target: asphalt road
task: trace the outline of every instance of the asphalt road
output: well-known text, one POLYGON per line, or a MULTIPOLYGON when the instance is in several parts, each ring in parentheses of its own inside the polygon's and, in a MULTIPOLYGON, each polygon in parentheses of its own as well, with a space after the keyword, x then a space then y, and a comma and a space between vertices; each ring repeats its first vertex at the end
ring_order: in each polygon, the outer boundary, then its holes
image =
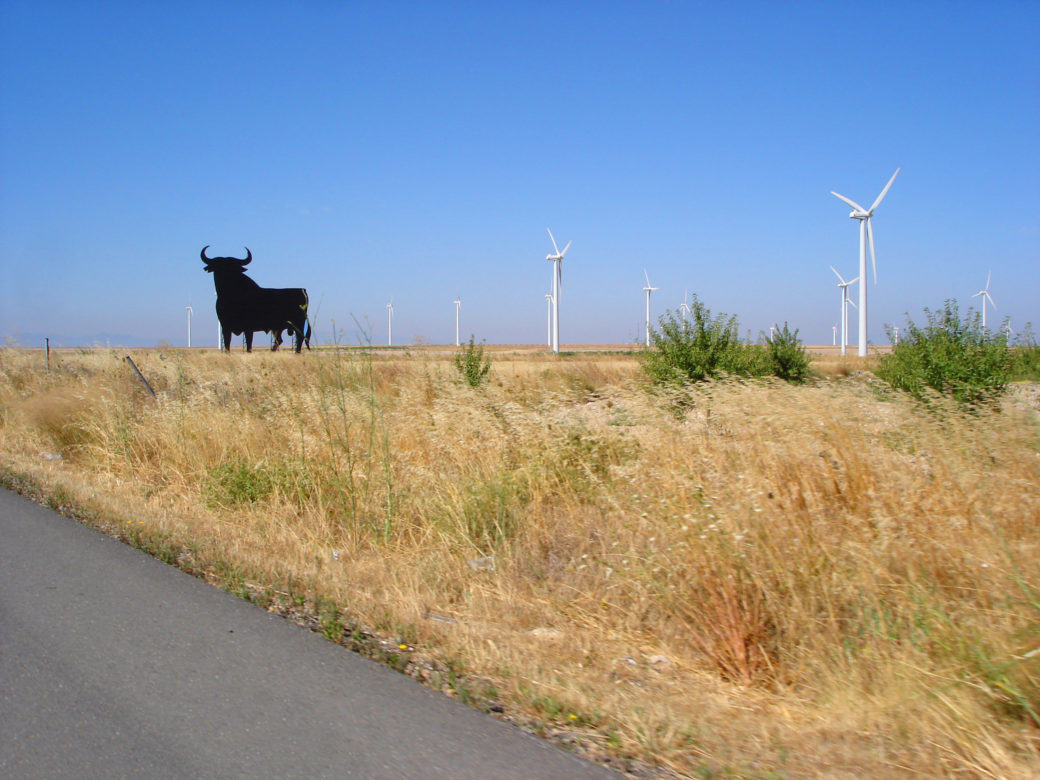
POLYGON ((0 490, 0 777, 268 777, 427 778, 615 778, 620 777, 435 692, 101 534, 5 490, 0 490))

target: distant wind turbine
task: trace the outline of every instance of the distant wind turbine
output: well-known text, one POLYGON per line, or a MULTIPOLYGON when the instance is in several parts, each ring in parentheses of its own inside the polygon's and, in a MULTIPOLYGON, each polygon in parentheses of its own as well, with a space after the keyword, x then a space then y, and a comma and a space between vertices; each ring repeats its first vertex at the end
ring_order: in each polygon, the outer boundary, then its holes
POLYGON ((852 303, 848 294, 848 287, 860 280, 860 276, 846 282, 837 270, 833 266, 829 266, 839 280, 838 286, 841 290, 842 297, 841 306, 841 319, 840 319, 842 331, 841 344, 841 355, 845 357, 848 341, 848 306, 852 303))
POLYGON ((454 303, 456 308, 456 347, 460 346, 459 325, 459 316, 461 304, 460 296, 455 299, 454 303))
POLYGON ((387 305, 388 315, 388 346, 392 346, 392 321, 394 312, 394 308, 391 300, 387 305))
POLYGON ((191 319, 193 314, 193 310, 190 304, 185 307, 187 314, 187 347, 190 348, 191 346, 191 319))
POLYGON ((644 274, 647 284, 643 289, 646 293, 646 346, 650 347, 650 298, 651 292, 660 289, 655 287, 651 286, 646 269, 644 269, 644 274))
POLYGON ((867 295, 866 272, 866 246, 869 239, 871 257, 874 274, 874 283, 877 284, 876 259, 872 226, 872 218, 874 210, 879 206, 901 169, 899 167, 869 209, 865 209, 854 201, 832 190, 832 194, 853 208, 849 216, 860 221, 859 278, 861 282, 859 292, 859 340, 858 353, 860 357, 867 357, 867 295))
MULTIPOLYGON (((837 343, 837 332, 838 326, 833 324, 832 329, 832 346, 835 346, 837 343)), ((844 343, 843 346, 844 348, 844 343)))
POLYGON ((684 328, 685 328, 688 313, 690 312, 690 308, 687 300, 688 298, 688 290, 684 290, 684 297, 682 302, 680 305, 680 311, 684 328))
POLYGON ((983 329, 986 330, 986 301, 988 300, 996 311, 997 307, 989 293, 989 289, 991 278, 991 270, 987 277, 987 282, 985 287, 971 297, 982 297, 982 321, 983 329))
POLYGON ((550 230, 546 228, 554 247, 554 253, 547 255, 546 260, 553 262, 552 297, 553 316, 552 331, 552 348, 555 353, 559 353, 559 310, 560 294, 562 283, 562 259, 573 241, 568 241, 567 245, 560 251, 550 230))

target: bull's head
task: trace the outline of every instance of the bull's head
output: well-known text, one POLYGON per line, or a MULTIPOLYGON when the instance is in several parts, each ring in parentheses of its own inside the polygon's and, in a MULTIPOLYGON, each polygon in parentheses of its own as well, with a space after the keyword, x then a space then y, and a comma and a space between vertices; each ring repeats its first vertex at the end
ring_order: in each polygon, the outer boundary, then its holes
POLYGON ((245 266, 251 262, 251 251, 246 247, 247 254, 246 258, 242 259, 230 257, 219 257, 209 258, 206 254, 209 245, 206 245, 201 252, 201 259, 206 264, 204 270, 208 272, 213 272, 218 269, 227 269, 235 265, 239 266, 238 270, 244 270, 245 266))

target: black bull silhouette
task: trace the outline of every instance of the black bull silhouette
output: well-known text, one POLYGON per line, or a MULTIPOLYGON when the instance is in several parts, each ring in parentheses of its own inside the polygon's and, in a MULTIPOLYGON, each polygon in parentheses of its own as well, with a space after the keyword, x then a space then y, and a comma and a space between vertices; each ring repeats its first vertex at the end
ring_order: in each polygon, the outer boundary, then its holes
POLYGON ((311 327, 307 319, 308 295, 304 288, 271 289, 261 287, 245 274, 245 267, 253 259, 247 247, 247 258, 219 257, 210 258, 205 255, 208 245, 201 250, 201 258, 205 264, 205 271, 213 273, 217 297, 216 310, 222 333, 224 350, 230 351, 231 334, 244 334, 247 351, 251 351, 253 333, 257 331, 269 332, 274 336, 273 351, 282 343, 281 332, 287 329, 295 338, 295 352, 300 353, 304 342, 310 350, 311 327))

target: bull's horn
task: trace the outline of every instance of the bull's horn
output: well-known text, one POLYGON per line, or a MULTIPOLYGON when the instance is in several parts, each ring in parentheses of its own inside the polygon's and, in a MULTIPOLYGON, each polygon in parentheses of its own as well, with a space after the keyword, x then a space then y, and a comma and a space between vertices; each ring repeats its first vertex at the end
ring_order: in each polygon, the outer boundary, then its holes
POLYGON ((206 248, 207 250, 209 245, 207 245, 202 249, 201 254, 201 259, 205 262, 209 264, 210 260, 206 255, 206 248))
POLYGON ((252 258, 251 257, 251 253, 247 246, 246 249, 247 253, 247 257, 242 261, 242 265, 246 265, 250 263, 252 258))

